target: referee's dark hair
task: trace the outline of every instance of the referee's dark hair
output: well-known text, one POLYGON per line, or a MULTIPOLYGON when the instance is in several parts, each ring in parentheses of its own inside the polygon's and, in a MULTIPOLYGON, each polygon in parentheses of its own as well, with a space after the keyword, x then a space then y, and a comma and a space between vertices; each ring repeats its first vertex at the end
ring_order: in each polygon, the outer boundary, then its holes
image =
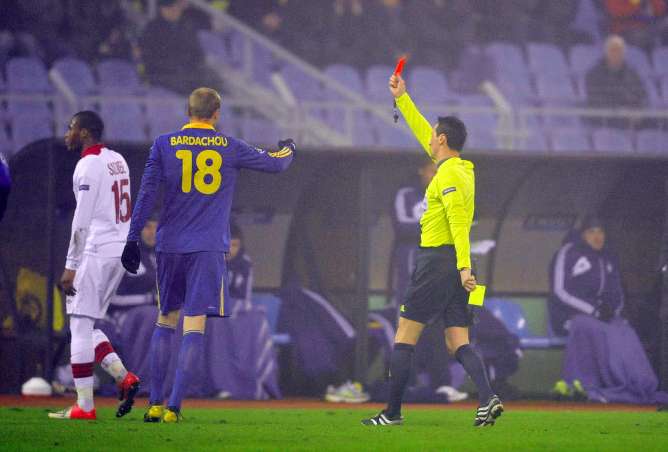
POLYGON ((86 111, 81 111, 75 114, 74 117, 77 121, 79 128, 88 130, 90 134, 94 140, 101 140, 104 130, 104 124, 101 118, 97 113, 93 111, 85 110, 86 111))
POLYGON ((448 147, 453 150, 461 152, 466 141, 467 135, 466 125, 459 118, 452 116, 447 116, 445 117, 438 117, 438 124, 436 128, 436 135, 438 136, 442 134, 446 135, 448 147))

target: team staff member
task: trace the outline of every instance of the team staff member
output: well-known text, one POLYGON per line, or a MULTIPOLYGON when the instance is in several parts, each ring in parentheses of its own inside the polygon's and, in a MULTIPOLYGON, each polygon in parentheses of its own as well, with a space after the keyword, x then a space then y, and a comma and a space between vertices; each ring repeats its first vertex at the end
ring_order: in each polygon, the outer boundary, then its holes
POLYGON ((433 128, 417 109, 407 92, 405 83, 401 76, 391 75, 389 87, 398 107, 419 142, 438 167, 436 175, 426 190, 427 208, 421 219, 421 242, 410 284, 404 299, 390 365, 390 392, 387 408, 377 415, 361 422, 366 425, 390 425, 403 423, 401 404, 410 373, 415 345, 427 323, 439 315, 445 323, 445 339, 448 350, 463 366, 477 386, 480 402, 474 422, 475 426, 492 424, 503 411, 501 401, 492 391, 482 360, 469 343, 468 329, 471 323, 468 308, 468 292, 473 291, 477 283, 471 271, 470 246, 469 235, 473 219, 475 187, 473 164, 459 157, 466 139, 466 126, 456 117, 439 117, 433 128))

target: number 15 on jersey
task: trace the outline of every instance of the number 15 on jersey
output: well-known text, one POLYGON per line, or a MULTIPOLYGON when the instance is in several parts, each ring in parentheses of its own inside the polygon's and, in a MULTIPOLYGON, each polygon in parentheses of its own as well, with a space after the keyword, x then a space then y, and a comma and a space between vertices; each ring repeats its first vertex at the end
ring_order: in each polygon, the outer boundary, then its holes
POLYGON ((222 156, 217 152, 213 150, 205 150, 199 153, 194 162, 197 169, 193 176, 193 152, 190 150, 178 150, 175 155, 178 159, 182 161, 182 177, 181 184, 182 192, 187 193, 191 193, 193 184, 196 190, 201 193, 207 195, 216 193, 220 188, 222 181, 222 176, 220 172, 223 161, 222 156))

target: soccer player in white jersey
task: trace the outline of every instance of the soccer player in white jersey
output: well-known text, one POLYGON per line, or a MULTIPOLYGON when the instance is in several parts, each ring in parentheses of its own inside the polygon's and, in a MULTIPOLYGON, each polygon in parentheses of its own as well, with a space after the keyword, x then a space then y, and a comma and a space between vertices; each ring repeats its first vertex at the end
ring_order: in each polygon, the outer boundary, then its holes
POLYGON ((104 333, 94 327, 95 321, 104 317, 111 299, 123 277, 124 271, 120 259, 128 232, 132 210, 130 191, 130 177, 128 165, 121 155, 100 143, 104 127, 102 120, 94 111, 83 111, 73 115, 64 139, 68 150, 81 153, 81 158, 75 168, 73 179, 73 189, 77 204, 72 223, 71 238, 64 271, 59 284, 67 296, 66 309, 69 318, 71 334, 71 364, 78 397, 76 405, 58 412, 49 414, 50 418, 96 420, 93 396, 93 367, 96 362, 114 378, 119 388, 121 402, 116 413, 117 418, 123 416, 131 410, 140 383, 137 376, 127 371, 104 333))

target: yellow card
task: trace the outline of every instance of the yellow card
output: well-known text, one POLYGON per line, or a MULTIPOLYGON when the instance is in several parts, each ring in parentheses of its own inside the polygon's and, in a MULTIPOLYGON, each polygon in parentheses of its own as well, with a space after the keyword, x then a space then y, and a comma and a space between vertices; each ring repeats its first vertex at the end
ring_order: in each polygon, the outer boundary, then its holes
POLYGON ((485 293, 486 291, 486 286, 482 285, 477 285, 475 290, 469 293, 469 299, 468 304, 478 306, 483 306, 485 293))

